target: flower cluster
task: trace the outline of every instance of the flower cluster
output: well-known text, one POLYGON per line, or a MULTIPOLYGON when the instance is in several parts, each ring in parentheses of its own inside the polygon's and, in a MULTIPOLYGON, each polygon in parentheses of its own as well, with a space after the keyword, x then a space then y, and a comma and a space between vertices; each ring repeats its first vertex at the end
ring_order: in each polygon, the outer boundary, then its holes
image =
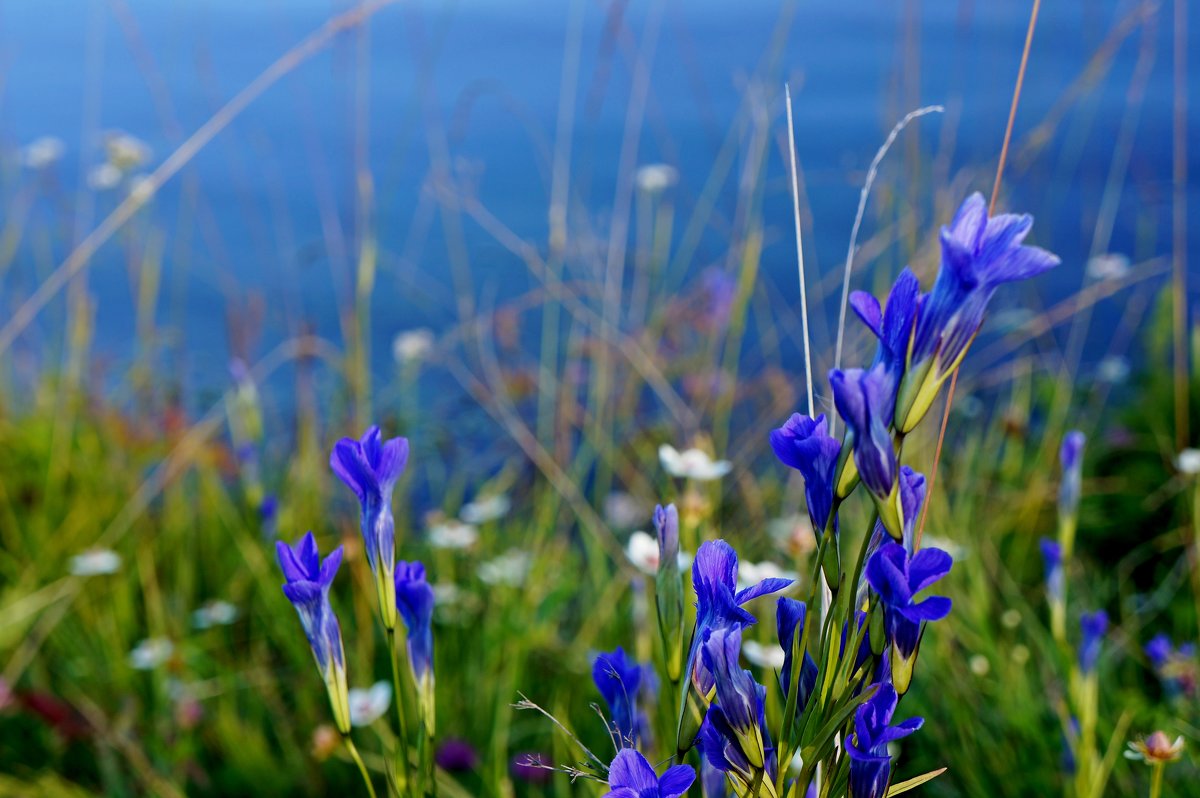
MULTIPOLYGON (((427 739, 422 747, 424 771, 421 778, 410 780, 406 713, 402 690, 396 690, 399 750, 395 755, 398 774, 388 782, 400 796, 434 793, 432 743, 435 725, 434 662, 432 619, 435 599, 422 562, 395 561, 395 526, 391 505, 394 486, 404 471, 410 448, 404 437, 385 441, 378 427, 369 428, 360 440, 346 438, 336 442, 329 461, 333 471, 353 492, 359 503, 361 532, 379 603, 379 616, 391 649, 394 682, 399 688, 398 659, 394 639, 397 616, 403 620, 410 675, 417 698, 417 714, 427 739)), ((339 622, 330 599, 330 590, 344 557, 341 545, 322 560, 313 534, 309 531, 294 547, 278 541, 277 556, 286 581, 282 590, 299 615, 331 703, 335 725, 361 771, 369 793, 374 796, 374 786, 350 737, 351 727, 371 725, 386 712, 394 691, 387 682, 378 682, 368 690, 348 690, 346 661, 339 622)))

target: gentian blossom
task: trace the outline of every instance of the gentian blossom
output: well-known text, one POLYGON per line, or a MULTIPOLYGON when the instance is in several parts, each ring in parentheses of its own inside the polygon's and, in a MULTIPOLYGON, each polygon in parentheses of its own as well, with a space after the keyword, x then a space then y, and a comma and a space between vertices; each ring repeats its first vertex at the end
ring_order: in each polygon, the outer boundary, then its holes
MULTIPOLYGON (((785 699, 789 696, 792 682, 794 662, 800 640, 804 632, 807 610, 805 602, 781 596, 777 602, 777 628, 778 640, 784 651, 785 659, 780 675, 785 699)), ((800 714, 804 712, 808 700, 815 688, 818 675, 818 667, 808 648, 805 652, 797 683, 796 713, 800 714)))
POLYGON ((329 600, 329 589, 342 560, 343 550, 340 546, 322 560, 311 531, 293 547, 281 541, 276 543, 277 557, 286 580, 282 591, 296 608, 329 696, 336 726, 342 734, 349 734, 351 723, 343 644, 339 625, 329 600))
POLYGON ((849 301, 856 314, 880 341, 871 367, 882 364, 886 371, 891 389, 889 400, 893 405, 882 413, 889 420, 894 413, 895 392, 905 371, 909 342, 916 313, 919 290, 919 281, 907 266, 900 274, 893 285, 886 303, 886 308, 881 310, 878 300, 872 295, 866 292, 857 291, 851 294, 849 301))
POLYGON ((908 353, 907 372, 902 383, 896 410, 896 426, 902 432, 911 431, 924 416, 944 381, 957 368, 978 331, 988 304, 997 287, 1004 283, 1031 278, 1057 265, 1060 259, 1045 250, 1022 244, 1032 225, 1030 215, 1002 214, 989 218, 984 198, 976 192, 965 200, 949 227, 942 228, 940 236, 942 255, 941 267, 932 290, 920 298, 908 353))
POLYGON ((434 591, 427 581, 423 563, 399 561, 396 565, 394 580, 396 608, 403 619, 407 632, 407 651, 411 671, 417 691, 422 718, 429 733, 433 731, 435 717, 432 618, 435 601, 434 591))
POLYGON ((331 467, 341 480, 354 491, 361 508, 361 527, 368 559, 374 575, 385 629, 392 631, 396 626, 396 599, 394 589, 394 520, 391 507, 393 488, 406 467, 410 445, 406 438, 395 438, 384 442, 378 426, 371 426, 359 441, 345 437, 335 444, 330 461, 331 467))
POLYGON ((892 720, 898 701, 898 694, 890 684, 882 683, 877 685, 875 694, 856 710, 854 734, 847 739, 846 750, 850 758, 850 798, 883 798, 887 793, 891 769, 891 757, 888 750, 888 744, 911 734, 922 726, 923 718, 914 717, 892 726, 892 720))
POLYGON ((1081 481, 1082 453, 1086 439, 1083 433, 1078 431, 1070 431, 1064 438, 1060 451, 1060 461, 1062 469, 1062 478, 1059 494, 1059 512, 1068 515, 1074 515, 1077 511, 1081 491, 1080 486, 1081 481))
POLYGON ((726 773, 738 794, 747 794, 751 785, 758 781, 765 795, 774 795, 774 751, 765 722, 765 687, 755 682, 750 672, 740 668, 741 630, 738 626, 712 630, 706 634, 702 650, 706 669, 713 677, 717 700, 709 706, 697 738, 702 754, 716 768, 726 773))
POLYGON ((692 766, 680 764, 669 768, 659 777, 653 767, 641 753, 631 748, 625 748, 618 752, 610 765, 608 785, 610 790, 602 798, 678 798, 685 795, 695 779, 696 774, 692 766))
POLYGON ((595 684, 607 703, 612 720, 611 724, 618 747, 632 747, 637 745, 639 725, 637 702, 643 678, 643 667, 628 657, 623 648, 619 647, 612 652, 598 654, 593 661, 592 676, 595 684))
POLYGON ((1080 669, 1084 675, 1091 674, 1095 669, 1100 654, 1103 638, 1107 631, 1109 621, 1107 613, 1102 609, 1089 613, 1084 613, 1081 617, 1080 622, 1082 636, 1078 656, 1080 669))
POLYGON ((1196 657, 1196 647, 1194 643, 1185 643, 1176 648, 1167 634, 1159 633, 1145 647, 1145 652, 1166 693, 1171 696, 1180 694, 1193 695, 1196 691, 1200 667, 1196 657))
MULTIPOLYGON (((786 465, 799 471, 804 477, 806 502, 814 531, 819 537, 829 525, 834 497, 834 481, 841 445, 839 441, 828 434, 828 423, 824 414, 819 414, 815 419, 794 413, 780 428, 771 431, 769 437, 771 446, 779 460, 786 465)), ((833 521, 836 525, 836 515, 833 521)))
POLYGON ((657 552, 657 569, 655 585, 655 595, 657 615, 668 677, 674 682, 679 680, 682 673, 684 609, 683 585, 680 562, 679 525, 678 511, 673 503, 664 507, 659 505, 654 509, 653 520, 656 532, 657 552))
POLYGON ((846 422, 853 447, 854 464, 863 483, 872 495, 885 528, 894 539, 902 540, 903 531, 896 499, 899 465, 889 428, 895 390, 885 365, 881 363, 869 369, 832 370, 829 377, 837 409, 846 422))
POLYGON ((1042 538, 1039 545, 1043 560, 1044 566, 1045 583, 1048 596, 1052 602, 1062 602, 1064 587, 1062 565, 1062 548, 1057 541, 1047 538, 1042 538))
POLYGON ((935 548, 924 548, 911 557, 902 545, 890 542, 883 545, 869 560, 866 569, 866 578, 883 605, 886 634, 891 644, 892 683, 901 695, 907 691, 911 678, 924 621, 938 621, 948 614, 951 608, 950 598, 932 596, 918 602, 914 600, 916 595, 948 574, 952 566, 952 559, 945 551, 935 548))

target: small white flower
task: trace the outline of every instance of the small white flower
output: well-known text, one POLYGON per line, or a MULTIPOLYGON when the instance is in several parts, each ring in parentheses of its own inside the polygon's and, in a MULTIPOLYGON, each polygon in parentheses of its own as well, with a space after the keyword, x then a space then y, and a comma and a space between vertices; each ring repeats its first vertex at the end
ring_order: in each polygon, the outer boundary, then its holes
POLYGON ((1031 656, 1030 651, 1027 647, 1022 644, 1017 644, 1012 649, 1011 654, 1011 658, 1014 663, 1018 665, 1023 665, 1027 663, 1031 656))
POLYGON ((1086 274, 1088 278, 1097 281, 1118 280, 1127 276, 1130 271, 1130 261, 1127 256, 1117 253, 1108 253, 1094 256, 1087 261, 1086 274))
POLYGON ((503 494, 475 500, 464 505, 460 511, 460 518, 464 523, 479 525, 501 518, 508 513, 511 508, 511 501, 507 495, 503 494))
POLYGON ((494 585, 501 584, 514 587, 518 587, 524 584, 532 564, 529 555, 522 551, 514 549, 490 561, 480 564, 478 572, 479 578, 485 583, 494 585))
POLYGON ((650 164, 641 167, 636 171, 635 182, 639 190, 648 194, 658 194, 675 185, 678 179, 678 172, 674 167, 664 164, 650 164))
POLYGON ((387 681, 378 681, 368 689, 353 688, 348 691, 349 705, 351 725, 355 727, 364 727, 372 724, 386 713, 390 706, 392 698, 392 687, 387 681))
POLYGON ((29 143, 21 151, 21 159, 24 166, 30 169, 37 170, 46 168, 61 159, 65 151, 65 143, 60 139, 53 136, 42 136, 29 143))
POLYGON ((237 619, 239 612, 236 606, 226 601, 220 600, 211 600, 193 612, 192 618, 194 627, 199 630, 203 630, 218 626, 230 625, 237 619))
POLYGON ((632 564, 645 574, 650 575, 656 574, 659 562, 659 550, 656 538, 643 531, 636 531, 630 536, 626 549, 626 555, 632 564))
POLYGON ((130 666, 137 670, 151 670, 166 662, 174 652, 174 647, 171 641, 165 638, 151 638, 141 641, 129 654, 128 660, 130 666))
POLYGON ((151 158, 151 148, 143 141, 126 133, 117 132, 109 134, 106 138, 104 144, 109 163, 122 172, 126 172, 143 164, 151 158))
POLYGON ((1186 475, 1195 475, 1200 474, 1200 449, 1192 448, 1186 448, 1179 453, 1176 461, 1176 465, 1179 471, 1186 475))
POLYGON ((925 534, 921 544, 922 548, 932 547, 941 549, 950 555, 955 562, 962 560, 968 553, 966 547, 954 541, 934 535, 925 534))
POLYGON ((1001 617, 1002 624, 1005 628, 1014 629, 1021 624, 1022 618, 1020 611, 1014 608, 1010 608, 1003 613, 1001 617))
POLYGON ((398 333, 393 340, 393 357, 398 364, 404 365, 421 361, 427 358, 434 346, 435 338, 433 331, 427 328, 418 328, 398 333))
POLYGON ((88 172, 87 183, 90 188, 96 191, 107 191, 116 188, 122 180, 122 171, 111 164, 105 163, 94 167, 88 172))
POLYGON ((430 527, 428 531, 429 544, 435 548, 443 549, 462 550, 470 548, 476 544, 479 538, 478 530, 474 525, 461 522, 455 519, 447 519, 430 527))
POLYGON ((1131 369, 1128 359, 1120 356, 1109 356, 1101 360, 1097 367, 1097 377, 1103 382, 1114 384, 1124 383, 1128 379, 1131 369))
POLYGON ((987 675, 990 670, 990 663, 986 656, 981 654, 977 654, 970 657, 969 662, 969 667, 973 674, 981 678, 987 675))
POLYGON ((659 447, 659 455, 662 466, 671 476, 702 481, 713 481, 725 476, 732 470, 732 464, 726 460, 714 460, 705 452, 696 448, 690 448, 681 452, 666 443, 659 447))
POLYGON ((799 578, 797 572, 785 570, 778 565, 769 561, 757 563, 741 561, 738 568, 738 589, 744 589, 756 585, 765 579, 772 578, 781 578, 795 581, 799 578))
POLYGON ((603 511, 605 519, 609 526, 618 529, 629 529, 634 527, 645 520, 648 514, 645 507, 629 493, 618 491, 608 494, 604 501, 603 511))
POLYGON ((432 587, 435 599, 435 606, 439 609, 456 605, 462 598, 463 592, 459 586, 453 583, 434 583, 432 587))
POLYGON ((91 549, 71 558, 70 565, 70 571, 73 575, 80 576, 106 575, 115 573, 120 569, 122 561, 120 555, 113 551, 105 549, 91 549))
POLYGON ((771 670, 782 670, 785 660, 785 652, 779 645, 773 644, 765 645, 755 640, 748 640, 743 643, 742 651, 748 661, 760 667, 771 670))

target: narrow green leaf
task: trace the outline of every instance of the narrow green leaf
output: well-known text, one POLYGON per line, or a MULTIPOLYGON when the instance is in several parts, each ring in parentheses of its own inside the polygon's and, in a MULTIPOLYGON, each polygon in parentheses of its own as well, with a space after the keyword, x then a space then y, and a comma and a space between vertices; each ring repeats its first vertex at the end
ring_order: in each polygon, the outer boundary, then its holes
POLYGON ((891 798, 896 795, 906 792, 924 784, 932 780, 946 771, 946 766, 938 769, 893 785, 889 788, 886 794, 886 798, 891 798))

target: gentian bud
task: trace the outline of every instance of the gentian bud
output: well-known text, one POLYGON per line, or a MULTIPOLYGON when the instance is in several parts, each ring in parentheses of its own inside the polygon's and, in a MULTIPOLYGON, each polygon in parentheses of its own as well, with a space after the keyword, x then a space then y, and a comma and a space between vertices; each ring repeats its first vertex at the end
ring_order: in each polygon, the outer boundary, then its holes
POLYGON ((847 738, 846 749, 850 759, 849 798, 883 798, 887 794, 891 770, 891 756, 888 750, 888 744, 911 734, 923 726, 923 718, 911 718, 895 725, 890 725, 898 702, 897 691, 888 683, 881 683, 876 686, 876 692, 855 711, 855 733, 847 738))
POLYGON ((838 410, 845 420, 852 439, 854 460, 859 476, 874 500, 884 527, 895 540, 903 540, 903 526, 898 491, 899 466, 892 438, 888 428, 892 417, 895 398, 895 383, 882 362, 869 369, 832 370, 829 378, 838 410))
POLYGON ((433 660, 432 616, 435 600, 433 589, 427 582, 424 565, 419 562, 400 561, 396 566, 394 580, 396 608, 403 619, 407 632, 407 650, 411 673, 416 688, 422 721, 428 735, 432 737, 435 727, 435 688, 433 660))
POLYGON ((1062 471, 1058 505, 1060 530, 1059 536, 1063 556, 1068 559, 1072 556, 1081 488, 1082 454, 1086 438, 1080 431, 1070 431, 1064 438, 1060 452, 1060 460, 1062 471))
POLYGON ((343 643, 339 624, 329 600, 329 589, 342 560, 343 550, 339 545, 322 561, 313 536, 309 531, 293 548, 280 540, 276 545, 278 560, 285 577, 283 592, 296 609, 311 647, 318 668, 325 683, 337 729, 344 735, 349 733, 351 725, 343 643))
POLYGON ((662 641, 668 678, 674 683, 679 683, 682 674, 684 606, 682 574, 679 565, 679 522, 678 513, 673 503, 664 507, 660 505, 655 508, 653 522, 657 533, 658 549, 658 565, 655 586, 655 594, 660 637, 662 641))

